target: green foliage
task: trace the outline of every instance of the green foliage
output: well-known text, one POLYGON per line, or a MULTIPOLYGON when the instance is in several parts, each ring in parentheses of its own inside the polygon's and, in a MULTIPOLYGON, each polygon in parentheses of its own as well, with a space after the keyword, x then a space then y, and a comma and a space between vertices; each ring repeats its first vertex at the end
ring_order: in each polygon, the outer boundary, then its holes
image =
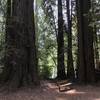
POLYGON ((56 51, 57 47, 56 42, 57 44, 55 33, 55 29, 49 24, 48 19, 49 21, 48 17, 46 17, 44 12, 43 9, 40 4, 37 3, 37 8, 35 14, 35 19, 37 20, 36 25, 37 42, 38 50, 38 60, 40 72, 40 76, 43 78, 51 78, 53 73, 53 69, 56 67, 57 51, 57 49, 56 51))
POLYGON ((91 7, 90 11, 87 16, 90 18, 88 19, 92 19, 91 22, 90 27, 91 25, 94 29, 95 25, 97 28, 100 28, 100 1, 98 0, 92 0, 92 4, 91 2, 92 7, 91 7))
POLYGON ((44 79, 49 79, 50 78, 52 74, 51 71, 51 67, 49 65, 49 67, 45 65, 42 65, 42 68, 40 73, 40 77, 42 77, 44 79))

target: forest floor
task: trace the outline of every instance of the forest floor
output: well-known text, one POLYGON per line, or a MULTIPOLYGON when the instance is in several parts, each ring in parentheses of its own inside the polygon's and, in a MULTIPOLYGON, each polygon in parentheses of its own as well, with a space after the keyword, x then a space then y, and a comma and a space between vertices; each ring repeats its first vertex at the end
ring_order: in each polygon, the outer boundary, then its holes
POLYGON ((75 85, 68 90, 61 92, 59 92, 59 90, 57 86, 54 82, 47 81, 43 81, 42 80, 41 85, 40 87, 36 87, 35 89, 28 88, 24 88, 13 92, 1 92, 0 95, 0 100, 100 100, 100 86, 96 86, 88 85, 86 86, 82 85, 84 86, 75 85))

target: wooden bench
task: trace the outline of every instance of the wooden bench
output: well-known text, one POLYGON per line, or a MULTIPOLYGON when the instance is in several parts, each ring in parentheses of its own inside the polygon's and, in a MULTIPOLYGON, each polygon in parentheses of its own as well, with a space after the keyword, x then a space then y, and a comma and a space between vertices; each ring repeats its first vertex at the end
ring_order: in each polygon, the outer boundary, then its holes
POLYGON ((69 86, 72 85, 72 83, 68 83, 68 81, 66 80, 60 80, 62 81, 57 81, 56 83, 60 92, 69 91, 67 90, 73 89, 69 86))

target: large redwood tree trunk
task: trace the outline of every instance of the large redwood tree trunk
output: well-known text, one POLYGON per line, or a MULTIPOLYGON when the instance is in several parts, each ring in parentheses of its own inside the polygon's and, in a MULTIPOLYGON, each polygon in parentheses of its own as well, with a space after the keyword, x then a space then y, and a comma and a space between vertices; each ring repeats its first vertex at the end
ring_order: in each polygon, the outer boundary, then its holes
POLYGON ((90 17, 89 19, 87 15, 90 9, 91 2, 89 1, 91 0, 76 0, 77 5, 77 9, 78 23, 78 39, 79 55, 79 59, 78 57, 79 63, 79 81, 82 83, 90 83, 95 81, 95 70, 94 63, 93 44, 93 30, 91 26, 89 26, 91 20, 90 17))
POLYGON ((5 66, 2 74, 3 78, 3 82, 15 87, 25 86, 28 85, 33 84, 37 84, 38 82, 38 73, 37 58, 36 53, 35 36, 35 30, 34 21, 33 2, 35 1, 31 0, 13 0, 13 2, 11 5, 11 0, 7 0, 9 1, 8 4, 7 12, 8 14, 7 18, 6 37, 6 45, 5 66))

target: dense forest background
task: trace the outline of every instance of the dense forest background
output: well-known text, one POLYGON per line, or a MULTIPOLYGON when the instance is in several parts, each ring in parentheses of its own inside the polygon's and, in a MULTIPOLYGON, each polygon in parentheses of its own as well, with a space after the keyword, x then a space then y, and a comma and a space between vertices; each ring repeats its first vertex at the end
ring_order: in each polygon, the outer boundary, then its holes
POLYGON ((41 79, 54 79, 63 80, 63 79, 81 83, 94 83, 100 80, 100 1, 98 0, 42 0, 0 0, 0 80, 1 84, 6 85, 13 87, 19 87, 34 84, 36 85, 39 84, 41 79))

